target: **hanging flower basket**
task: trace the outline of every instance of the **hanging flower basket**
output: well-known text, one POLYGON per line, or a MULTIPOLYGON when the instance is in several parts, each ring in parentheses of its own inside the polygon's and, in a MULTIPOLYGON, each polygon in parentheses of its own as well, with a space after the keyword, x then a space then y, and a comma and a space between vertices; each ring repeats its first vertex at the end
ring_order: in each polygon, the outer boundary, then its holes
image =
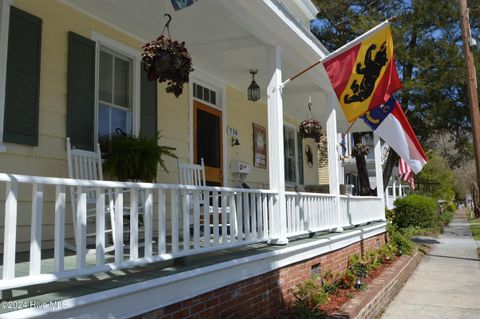
POLYGON ((304 138, 312 138, 318 143, 320 142, 320 138, 321 138, 323 134, 322 131, 322 127, 318 121, 312 118, 302 121, 299 127, 299 132, 301 137, 304 138))
POLYGON ((142 46, 143 51, 142 56, 142 62, 145 70, 150 81, 158 80, 160 83, 167 82, 166 93, 172 93, 177 97, 183 93, 183 85, 189 81, 189 74, 193 71, 192 64, 192 60, 185 46, 185 42, 181 42, 175 41, 168 37, 162 34, 156 39, 142 46))

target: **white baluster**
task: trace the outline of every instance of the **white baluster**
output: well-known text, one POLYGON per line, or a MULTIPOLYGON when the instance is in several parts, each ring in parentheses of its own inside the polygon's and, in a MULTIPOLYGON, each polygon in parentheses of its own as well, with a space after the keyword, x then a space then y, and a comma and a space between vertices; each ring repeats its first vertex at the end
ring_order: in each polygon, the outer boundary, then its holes
POLYGON ((145 191, 145 201, 144 205, 145 211, 144 217, 145 241, 145 257, 149 258, 152 257, 153 251, 153 200, 152 191, 149 189, 145 191))
POLYGON ((66 195, 65 186, 61 185, 56 185, 55 206, 55 212, 54 251, 54 272, 60 272, 64 271, 64 256, 65 224, 65 205, 66 195))
POLYGON ((96 191, 96 265, 99 266, 103 265, 105 262, 105 211, 106 213, 105 206, 105 193, 103 188, 97 188, 96 191))
POLYGON ((183 247, 184 251, 186 251, 190 250, 190 215, 189 217, 190 211, 190 195, 188 191, 184 191, 181 193, 182 197, 183 217, 183 247))
MULTIPOLYGON (((130 260, 138 259, 139 253, 138 249, 139 237, 138 239, 139 233, 139 227, 138 204, 138 190, 133 187, 130 191, 130 260)), ((145 208, 145 203, 144 206, 145 208)))
POLYGON ((77 269, 81 269, 85 268, 86 262, 86 222, 87 224, 86 211, 87 207, 86 200, 87 195, 85 191, 83 191, 82 187, 78 186, 77 189, 77 201, 76 224, 77 229, 76 246, 76 265, 77 269))
POLYGON ((203 194, 203 202, 204 222, 204 246, 209 248, 210 244, 210 236, 211 238, 210 229, 210 211, 209 206, 210 208, 209 199, 209 191, 204 191, 203 194))
POLYGON ((217 190, 212 192, 213 202, 213 241, 214 245, 218 245, 219 243, 219 215, 218 198, 218 194, 217 190))
POLYGON ((166 195, 164 190, 159 190, 158 193, 158 198, 159 203, 158 208, 158 254, 161 255, 166 253, 166 206, 165 208, 166 202, 166 195))
POLYGON ((201 193, 196 191, 193 196, 194 196, 193 200, 194 206, 194 219, 193 224, 194 230, 193 228, 194 234, 194 249, 196 249, 200 248, 200 211, 201 193))
POLYGON ((123 198, 123 191, 119 188, 115 188, 115 210, 114 208, 115 216, 115 244, 114 242, 115 248, 115 263, 119 263, 123 262, 123 248, 124 244, 123 231, 123 207, 124 203, 123 198))
POLYGON ((30 256, 30 260, 29 271, 30 276, 40 275, 41 271, 41 249, 42 227, 43 200, 44 194, 43 189, 43 185, 33 184, 32 189, 32 204, 31 227, 30 256))
POLYGON ((179 203, 178 196, 178 191, 176 190, 172 190, 171 193, 171 209, 172 215, 171 213, 172 231, 172 254, 176 254, 179 250, 179 241, 178 226, 179 212, 178 207, 179 203))
POLYGON ((18 186, 17 182, 13 181, 14 182, 7 182, 6 185, 5 219, 4 244, 3 269, 3 280, 13 279, 15 276, 15 262, 16 240, 17 214, 17 194, 18 186))

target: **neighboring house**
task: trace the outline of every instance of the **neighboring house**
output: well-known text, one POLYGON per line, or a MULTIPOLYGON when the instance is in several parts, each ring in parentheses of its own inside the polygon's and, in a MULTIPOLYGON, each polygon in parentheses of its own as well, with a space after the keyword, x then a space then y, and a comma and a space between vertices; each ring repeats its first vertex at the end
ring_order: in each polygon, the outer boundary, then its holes
MULTIPOLYGON (((12 301, 11 307, 0 309, 5 318, 36 317, 60 318, 69 317, 129 317, 155 310, 158 317, 165 315, 211 317, 226 310, 222 317, 241 317, 242 312, 254 317, 276 317, 279 309, 293 299, 287 290, 316 272, 341 271, 346 268, 348 254, 375 247, 385 240, 384 203, 383 192, 376 197, 340 196, 339 186, 342 182, 336 135, 348 129, 324 69, 316 67, 281 90, 281 81, 329 53, 309 32, 308 20, 314 18, 317 9, 307 0, 197 1, 190 7, 174 13, 169 1, 89 0, 0 0, 0 211, 2 259, 0 287, 3 300, 12 301), (156 184, 85 181, 67 179, 66 136, 80 149, 94 150, 100 136, 112 134, 117 127, 131 134, 162 132, 161 144, 175 147, 180 163, 198 163, 204 157, 209 188, 179 185, 176 159, 165 158, 170 174, 159 170, 156 184), (165 23, 163 15, 167 9, 173 16, 170 29, 173 38, 185 42, 192 56, 195 69, 180 98, 165 93, 164 85, 146 81, 140 62, 141 46, 159 35, 165 23), (317 157, 309 164, 305 155, 305 147, 317 148, 313 140, 298 138, 298 125, 307 115, 307 100, 311 95, 314 116, 321 121, 328 138, 328 172, 329 194, 293 192, 297 185, 318 185, 319 181, 317 157), (97 239, 93 252, 86 247, 86 196, 91 189, 97 190, 93 208, 105 212, 104 191, 114 195, 116 240, 113 252, 105 252, 104 231, 97 214, 95 235, 97 239), (145 213, 144 230, 127 239, 123 232, 130 222, 122 218, 123 210, 139 193, 145 213), (262 90, 262 99, 254 103, 247 101, 246 90, 251 80, 250 69, 259 70, 256 79, 262 90), (250 188, 239 189, 240 179, 230 166, 240 162, 249 166, 249 174, 242 179, 250 188), (254 145, 265 145, 266 165, 255 165, 254 145), (80 194, 76 211, 70 210, 70 188, 80 194), (253 139, 254 125, 266 128, 266 138, 253 139), (64 251, 65 243, 73 239, 76 233, 76 251, 64 251), (195 200, 213 196, 213 202, 195 200), (233 134, 239 143, 232 143, 233 134)), ((376 182, 381 183, 381 149, 379 139, 374 138, 376 182)), ((366 130, 359 123, 352 131, 366 130)))
MULTIPOLYGON (((358 195, 357 191, 360 187, 355 158, 351 156, 352 147, 354 148, 352 134, 350 133, 342 137, 340 133, 338 137, 340 143, 339 152, 342 159, 343 157, 340 176, 344 178, 339 181, 342 184, 348 185, 347 189, 351 189, 350 193, 354 195, 358 195)), ((398 167, 394 167, 388 184, 385 193, 385 204, 388 209, 392 209, 394 206, 393 204, 396 199, 404 196, 409 193, 409 185, 403 185, 398 176, 398 167)), ((376 172, 373 133, 362 135, 362 143, 369 147, 369 152, 366 157, 367 167, 371 188, 376 189, 376 172)), ((382 141, 381 147, 382 151, 381 162, 383 168, 387 159, 388 153, 388 145, 382 141)))

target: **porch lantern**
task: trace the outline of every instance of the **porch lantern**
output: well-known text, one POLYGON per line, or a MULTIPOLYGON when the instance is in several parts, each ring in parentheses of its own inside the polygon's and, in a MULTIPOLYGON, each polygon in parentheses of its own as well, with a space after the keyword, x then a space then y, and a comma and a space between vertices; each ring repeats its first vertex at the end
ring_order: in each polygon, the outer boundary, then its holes
POLYGON ((247 92, 248 100, 254 102, 255 102, 260 99, 260 88, 258 84, 256 82, 254 78, 255 74, 257 74, 257 70, 250 70, 250 72, 252 75, 252 81, 249 87, 248 88, 248 94, 247 92))

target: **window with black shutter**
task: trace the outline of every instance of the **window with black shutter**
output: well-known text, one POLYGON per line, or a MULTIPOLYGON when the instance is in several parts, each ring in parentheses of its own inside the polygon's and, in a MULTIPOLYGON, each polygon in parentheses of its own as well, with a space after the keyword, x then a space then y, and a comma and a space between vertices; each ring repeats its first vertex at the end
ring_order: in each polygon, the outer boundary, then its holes
POLYGON ((39 18, 16 8, 11 6, 10 11, 9 30, 5 99, 4 131, 3 140, 6 142, 37 146, 38 142, 39 104, 40 77, 42 20, 39 18))

